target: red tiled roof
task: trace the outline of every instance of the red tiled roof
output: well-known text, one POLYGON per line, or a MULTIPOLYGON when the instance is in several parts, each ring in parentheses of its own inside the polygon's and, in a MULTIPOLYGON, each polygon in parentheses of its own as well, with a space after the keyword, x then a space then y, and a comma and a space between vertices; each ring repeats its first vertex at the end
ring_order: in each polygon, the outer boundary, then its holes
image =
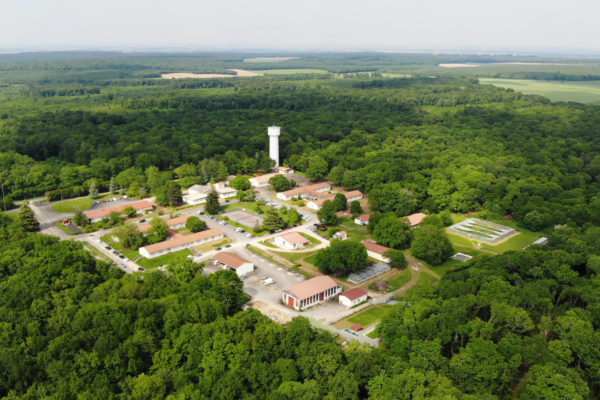
POLYGON ((349 299, 350 300, 355 300, 363 296, 367 295, 367 293, 364 289, 360 288, 354 288, 352 289, 344 292, 340 295, 349 299))
POLYGON ((285 240, 287 242, 294 245, 297 244, 305 244, 310 243, 310 241, 298 233, 296 232, 291 232, 280 236, 282 237, 281 238, 285 240))
POLYGON ((344 193, 344 194, 346 198, 350 198, 354 197, 361 196, 364 194, 358 190, 353 190, 355 191, 352 191, 344 193))
POLYGON ((372 214, 365 214, 367 215, 362 215, 359 217, 361 221, 369 221, 371 217, 372 214))
POLYGON ((376 253, 382 255, 387 251, 391 249, 389 248, 372 242, 364 241, 362 243, 366 248, 369 251, 375 252, 376 253))
POLYGON ((300 300, 303 300, 314 295, 316 295, 326 290, 339 286, 333 279, 328 276, 319 276, 309 280, 296 285, 284 290, 286 292, 291 294, 300 300))
POLYGON ((411 226, 415 226, 421 223, 424 218, 428 216, 427 215, 423 213, 417 213, 410 215, 407 217, 411 226))
POLYGON ((212 229, 181 237, 176 239, 164 241, 153 245, 145 246, 146 251, 151 254, 159 251, 168 249, 176 247, 185 244, 219 235, 225 233, 219 228, 212 229))
POLYGON ((227 252, 219 252, 212 257, 213 259, 218 261, 234 269, 238 268, 244 264, 251 262, 233 253, 227 252))

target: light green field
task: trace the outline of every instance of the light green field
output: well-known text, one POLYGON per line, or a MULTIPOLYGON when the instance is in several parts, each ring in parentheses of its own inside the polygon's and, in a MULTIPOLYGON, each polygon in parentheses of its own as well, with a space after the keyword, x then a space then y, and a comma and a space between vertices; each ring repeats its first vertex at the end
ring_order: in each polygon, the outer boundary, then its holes
POLYGON ((382 316, 392 307, 388 305, 377 305, 368 308, 349 317, 336 322, 333 326, 339 329, 343 329, 350 328, 352 324, 361 324, 365 328, 379 321, 382 316))
POLYGON ((600 81, 566 81, 562 83, 559 81, 531 80, 503 79, 482 78, 478 80, 483 84, 492 84, 499 87, 510 88, 526 94, 536 94, 544 96, 553 101, 571 101, 583 103, 591 103, 600 101, 600 81))
POLYGON ((406 74, 392 73, 382 73, 383 78, 384 77, 399 78, 409 78, 413 75, 406 74))
POLYGON ((252 72, 263 74, 283 75, 290 74, 328 74, 329 72, 325 70, 321 69, 275 69, 271 70, 253 70, 252 72))
POLYGON ((118 198, 123 197, 119 194, 106 193, 101 195, 96 199, 91 199, 90 197, 86 197, 77 199, 60 202, 55 204, 51 207, 53 211, 63 213, 73 213, 76 211, 76 207, 83 211, 90 209, 92 206, 92 201, 99 201, 114 197, 118 198))
POLYGON ((137 261, 137 264, 147 269, 151 269, 156 268, 163 265, 167 265, 176 262, 182 262, 186 260, 188 255, 192 254, 188 249, 184 249, 176 252, 169 253, 165 255, 150 259, 143 257, 137 261))

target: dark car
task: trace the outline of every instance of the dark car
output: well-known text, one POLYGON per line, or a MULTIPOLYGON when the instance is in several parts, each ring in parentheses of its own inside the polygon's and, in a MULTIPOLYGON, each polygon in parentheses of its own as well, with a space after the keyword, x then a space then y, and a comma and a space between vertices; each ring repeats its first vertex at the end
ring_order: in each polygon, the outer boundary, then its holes
POLYGON ((113 251, 113 254, 118 255, 119 255, 119 252, 117 251, 113 251))
POLYGON ((293 225, 294 228, 298 226, 296 223, 295 225, 293 225))
POLYGON ((145 268, 141 267, 138 267, 138 270, 141 271, 145 271, 145 268))
POLYGON ((145 221, 147 220, 143 219, 139 221, 140 223, 147 222, 145 221))
POLYGON ((119 255, 119 258, 123 259, 127 258, 123 255, 119 255))
POLYGON ((107 250, 111 250, 113 249, 109 246, 105 246, 105 249, 107 250))
POLYGON ((230 245, 226 245, 225 248, 229 248, 232 246, 230 245))
POLYGON ((215 249, 218 251, 221 251, 222 249, 223 248, 219 247, 215 249))

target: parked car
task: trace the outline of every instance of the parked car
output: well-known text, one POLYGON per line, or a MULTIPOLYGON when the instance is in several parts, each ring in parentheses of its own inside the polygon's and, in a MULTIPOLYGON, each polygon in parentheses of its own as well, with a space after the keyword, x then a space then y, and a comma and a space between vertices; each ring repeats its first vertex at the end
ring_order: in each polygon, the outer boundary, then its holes
POLYGON ((130 260, 130 259, 126 257, 125 256, 124 261, 129 262, 130 260))
POLYGON ((197 253, 195 256, 196 258, 204 256, 200 253, 197 253))
POLYGON ((282 229, 279 229, 274 232, 277 233, 278 233, 282 231, 282 229))
POLYGON ((125 268, 126 267, 125 264, 121 264, 123 263, 119 264, 120 269, 121 268, 125 268))
POLYGON ((204 215, 205 213, 205 212, 201 210, 196 213, 199 215, 204 215))
POLYGON ((98 243, 102 243, 100 239, 96 239, 94 240, 98 243))
POLYGON ((261 192, 258 191, 254 191, 258 194, 261 192))
POLYGON ((323 239, 328 240, 329 240, 329 237, 327 236, 322 236, 323 239))
POLYGON ((224 247, 226 248, 231 248, 231 244, 230 246, 229 244, 224 247))
POLYGON ((194 255, 188 255, 187 258, 189 259, 193 259, 194 257, 194 255))
POLYGON ((109 246, 105 246, 105 249, 107 250, 111 250, 113 249, 109 246))
POLYGON ((294 228, 298 226, 296 223, 295 225, 293 225, 294 228))
POLYGON ((125 199, 128 199, 128 196, 125 195, 121 198, 125 199))
POLYGON ((268 278, 263 281, 263 284, 268 286, 269 285, 276 283, 276 281, 275 280, 271 278, 268 278))
POLYGON ((146 219, 143 219, 139 221, 141 223, 146 222, 146 219))
POLYGON ((250 238, 254 238, 256 236, 254 235, 250 233, 249 232, 246 236, 250 238))
POLYGON ((216 248, 217 251, 221 251, 222 249, 222 247, 220 247, 216 248))
POLYGON ((119 258, 123 259, 127 258, 125 256, 121 254, 120 256, 119 254, 119 258))
POLYGON ((106 200, 103 200, 100 202, 105 203, 106 203, 106 200))
POLYGON ((250 274, 244 273, 240 275, 240 278, 242 279, 246 279, 250 276, 248 275, 250 274))
POLYGON ((145 271, 145 268, 141 267, 138 267, 138 271, 145 271))
POLYGON ((115 250, 114 249, 113 254, 118 255, 119 255, 119 252, 115 250))

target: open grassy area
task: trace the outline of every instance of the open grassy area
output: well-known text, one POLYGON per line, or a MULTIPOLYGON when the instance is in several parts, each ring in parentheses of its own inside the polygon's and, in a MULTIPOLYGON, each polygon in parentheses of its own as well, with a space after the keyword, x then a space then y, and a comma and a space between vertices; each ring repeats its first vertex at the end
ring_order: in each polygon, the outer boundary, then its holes
POLYGON ((322 242, 311 235, 305 233, 299 232, 299 234, 305 238, 310 241, 311 245, 312 244, 318 245, 322 243, 322 242))
POLYGON ((389 284, 388 292, 392 292, 399 289, 408 283, 412 277, 412 271, 408 268, 402 271, 398 271, 385 281, 389 284))
POLYGON ((334 228, 346 231, 350 240, 358 241, 361 242, 365 240, 369 234, 366 226, 357 225, 352 218, 347 216, 338 218, 338 224, 334 228))
POLYGON ((422 271, 420 275, 419 279, 416 285, 433 285, 439 283, 439 279, 425 271, 422 271))
POLYGON ((583 103, 590 103, 600 101, 600 81, 568 81, 564 82, 558 81, 532 80, 506 79, 479 78, 480 82, 484 84, 492 84, 496 86, 507 88, 511 88, 517 91, 528 94, 536 94, 544 96, 553 101, 571 101, 583 103))
POLYGON ((512 250, 520 250, 536 241, 539 237, 532 233, 522 232, 519 234, 504 242, 497 245, 492 245, 481 242, 474 239, 470 239, 452 234, 448 234, 450 240, 453 245, 462 247, 464 250, 457 250, 463 252, 472 255, 465 251, 464 247, 474 249, 478 249, 477 244, 481 243, 479 249, 486 250, 497 253, 503 253, 512 250))
POLYGON ((147 269, 151 269, 156 268, 163 265, 169 265, 176 262, 180 262, 185 261, 188 255, 191 255, 191 253, 188 249, 184 249, 179 251, 170 253, 165 255, 150 259, 143 257, 137 261, 137 264, 147 269))
POLYGON ((277 255, 291 262, 296 262, 300 260, 305 259, 310 256, 315 255, 319 252, 317 251, 313 251, 315 252, 301 252, 297 253, 283 252, 275 252, 277 255))
POLYGON ((198 253, 204 254, 204 253, 212 251, 219 247, 222 247, 233 242, 233 239, 229 237, 225 237, 227 238, 221 241, 214 241, 201 244, 193 247, 198 253))
POLYGON ((304 260, 307 263, 314 265, 318 252, 317 250, 315 253, 310 256, 305 257, 304 260))
POLYGON ((359 324, 366 328, 371 325, 379 321, 380 319, 391 307, 390 305, 378 305, 369 307, 364 310, 352 315, 349 317, 341 320, 332 325, 338 329, 342 329, 349 328, 353 324, 359 324))
POLYGON ((275 69, 271 70, 253 70, 253 72, 260 74, 285 75, 294 74, 328 74, 329 72, 325 70, 321 69, 275 69))
POLYGON ((70 230, 70 229, 66 227, 59 221, 54 224, 56 227, 60 229, 66 233, 70 235, 77 235, 78 233, 79 232, 74 232, 70 230))
POLYGON ((138 250, 120 250, 120 253, 124 255, 131 260, 135 260, 136 258, 140 257, 140 254, 138 250))
POLYGON ((101 195, 96 199, 92 199, 89 197, 81 198, 73 200, 69 200, 61 202, 55 204, 51 207, 53 211, 61 213, 74 213, 78 207, 82 211, 92 208, 92 201, 99 201, 114 197, 118 198, 122 197, 120 194, 106 193, 101 195))

